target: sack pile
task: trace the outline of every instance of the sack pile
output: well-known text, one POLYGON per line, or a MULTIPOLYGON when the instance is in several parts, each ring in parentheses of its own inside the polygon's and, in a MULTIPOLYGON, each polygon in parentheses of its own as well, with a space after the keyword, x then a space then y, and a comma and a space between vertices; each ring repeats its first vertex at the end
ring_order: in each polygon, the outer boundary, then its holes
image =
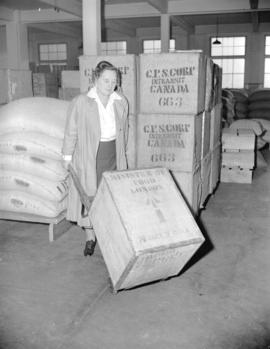
POLYGON ((16 100, 0 108, 0 210, 25 214, 25 213, 52 218, 57 216, 66 209, 67 185, 66 179, 68 174, 62 165, 61 156, 61 151, 63 140, 66 116, 69 102, 52 98, 40 97, 31 97, 16 100))
POLYGON ((243 119, 248 117, 248 107, 249 101, 248 92, 244 90, 236 89, 232 89, 229 91, 231 91, 234 97, 235 103, 234 107, 235 115, 235 119, 243 119))
POLYGON ((262 88, 263 89, 258 89, 252 92, 249 97, 248 116, 248 118, 254 119, 258 119, 257 118, 270 120, 270 89, 262 88))
POLYGON ((227 127, 231 125, 231 124, 235 119, 235 99, 233 93, 228 89, 222 89, 222 116, 224 127, 227 127))

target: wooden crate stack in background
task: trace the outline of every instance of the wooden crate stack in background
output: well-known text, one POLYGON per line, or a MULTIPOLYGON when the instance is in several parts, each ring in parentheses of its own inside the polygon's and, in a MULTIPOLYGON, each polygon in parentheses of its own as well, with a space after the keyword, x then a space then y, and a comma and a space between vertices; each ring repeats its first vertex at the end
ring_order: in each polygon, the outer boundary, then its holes
POLYGON ((221 182, 252 183, 252 176, 255 163, 255 135, 253 130, 243 129, 233 129, 227 128, 222 130, 222 159, 221 178, 221 182))
POLYGON ((33 82, 33 92, 34 96, 47 97, 58 98, 58 86, 57 75, 53 73, 33 73, 33 78, 32 76, 33 82))
POLYGON ((75 97, 80 94, 80 74, 79 70, 62 70, 61 73, 61 88, 59 88, 59 98, 65 100, 71 100, 75 97))
POLYGON ((129 103, 129 132, 128 149, 127 153, 129 170, 135 168, 136 136, 136 126, 137 122, 136 118, 137 114, 137 69, 136 64, 137 64, 135 55, 127 54, 129 55, 101 56, 82 56, 79 58, 80 68, 80 88, 82 93, 87 92, 93 85, 93 81, 92 77, 93 71, 98 63, 103 60, 107 61, 111 63, 119 69, 121 76, 120 87, 127 99, 129 103))
POLYGON ((137 167, 141 168, 161 166, 170 169, 174 178, 191 209, 196 214, 210 192, 209 180, 211 169, 210 135, 211 129, 211 111, 213 107, 213 72, 211 60, 197 51, 179 51, 175 53, 149 54, 141 54, 139 62, 139 107, 137 137, 137 167), (205 105, 207 99, 207 111, 205 105))
POLYGON ((17 99, 27 97, 33 97, 32 82, 32 72, 29 70, 4 69, 3 69, 0 69, 0 104, 5 104, 17 99))

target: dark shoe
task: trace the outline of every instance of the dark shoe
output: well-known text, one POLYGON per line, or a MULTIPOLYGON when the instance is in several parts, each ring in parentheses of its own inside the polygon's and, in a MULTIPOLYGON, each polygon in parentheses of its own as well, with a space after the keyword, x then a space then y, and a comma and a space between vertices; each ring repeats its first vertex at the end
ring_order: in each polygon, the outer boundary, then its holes
POLYGON ((94 240, 86 241, 86 243, 84 251, 84 256, 86 257, 88 254, 89 256, 93 255, 95 248, 97 240, 96 239, 94 240))

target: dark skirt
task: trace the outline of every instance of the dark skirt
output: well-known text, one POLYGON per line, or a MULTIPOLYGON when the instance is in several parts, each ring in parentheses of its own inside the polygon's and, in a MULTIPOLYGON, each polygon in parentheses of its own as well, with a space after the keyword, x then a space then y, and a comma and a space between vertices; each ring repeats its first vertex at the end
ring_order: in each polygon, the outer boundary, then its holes
POLYGON ((105 142, 100 142, 97 154, 96 164, 97 176, 97 184, 98 186, 100 182, 102 177, 102 173, 106 171, 112 171, 116 169, 116 143, 114 139, 113 141, 105 142))

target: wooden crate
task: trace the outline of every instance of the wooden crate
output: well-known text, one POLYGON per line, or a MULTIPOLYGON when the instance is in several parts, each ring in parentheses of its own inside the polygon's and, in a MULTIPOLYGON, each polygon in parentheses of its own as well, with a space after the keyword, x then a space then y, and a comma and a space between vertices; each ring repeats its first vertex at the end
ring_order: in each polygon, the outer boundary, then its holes
POLYGON ((214 65, 213 60, 209 57, 207 57, 206 62, 206 79, 205 98, 205 110, 209 112, 213 109, 215 101, 214 100, 214 65))
POLYGON ((210 181, 209 188, 210 194, 212 194, 216 188, 220 179, 221 159, 221 143, 219 142, 217 142, 213 148, 213 149, 211 152, 211 164, 210 181))
POLYGON ((140 113, 175 114, 196 114, 203 111, 205 107, 206 69, 206 60, 201 50, 179 51, 175 53, 147 54, 140 55, 139 60, 139 109, 140 113))
POLYGON ((211 111, 210 114, 211 121, 210 122, 210 150, 213 151, 216 144, 221 142, 221 122, 222 118, 221 114, 222 110, 222 104, 220 103, 214 106, 211 111))
POLYGON ((80 88, 59 88, 59 99, 66 100, 70 101, 71 100, 80 94, 80 88))
POLYGON ((89 215, 96 233, 100 248, 110 275, 114 291, 130 288, 157 280, 164 279, 177 274, 191 257, 203 242, 204 238, 181 194, 177 188, 168 170, 163 168, 141 170, 105 172, 92 205, 89 215))
POLYGON ((29 70, 2 69, 1 69, 0 70, 0 104, 8 103, 14 100, 26 97, 33 97, 32 82, 32 72, 29 70))
POLYGON ((208 197, 211 193, 212 192, 210 183, 211 175, 211 160, 212 162, 211 152, 210 152, 206 155, 205 155, 201 162, 201 185, 202 189, 200 202, 200 206, 201 208, 205 207, 206 201, 208 197))
POLYGON ((194 216, 198 214, 201 204, 202 183, 201 180, 201 167, 199 166, 193 171, 178 171, 172 170, 171 172, 176 184, 181 192, 194 216))
POLYGON ((61 87, 63 88, 67 88, 80 89, 80 74, 79 70, 62 70, 61 73, 61 87))
POLYGON ((57 78, 56 74, 52 73, 33 73, 33 92, 34 96, 58 98, 58 85, 57 78))
POLYGON ((203 114, 196 115, 148 114, 138 114, 137 142, 137 167, 142 168, 155 167, 159 166, 166 167, 170 169, 191 172, 196 168, 201 159, 202 126, 203 114))
POLYGON ((135 169, 136 167, 136 142, 137 122, 137 115, 131 114, 129 114, 129 129, 128 136, 127 153, 128 165, 128 169, 135 169))
POLYGON ((222 166, 231 167, 238 167, 248 169, 253 169, 255 165, 255 153, 253 150, 247 151, 249 150, 242 150, 240 151, 226 151, 222 152, 222 166))
POLYGON ((227 128, 222 130, 222 149, 223 151, 228 150, 228 151, 233 150, 253 150, 254 152, 255 146, 255 134, 253 130, 245 129, 235 129, 227 128))
POLYGON ((98 63, 103 60, 107 61, 113 64, 120 70, 121 74, 121 88, 129 103, 129 110, 131 114, 135 114, 137 109, 136 106, 137 100, 136 96, 137 86, 137 76, 136 78, 137 71, 136 66, 137 64, 135 55, 127 54, 129 55, 99 56, 83 56, 79 57, 80 71, 80 84, 81 92, 87 92, 93 85, 93 81, 92 77, 93 71, 98 63))
POLYGON ((253 172, 251 169, 236 167, 230 167, 222 166, 221 171, 221 175, 220 180, 221 182, 230 183, 248 183, 248 184, 252 183, 252 178, 253 172))
POLYGON ((211 113, 207 111, 204 111, 202 115, 202 140, 201 159, 202 159, 209 153, 210 149, 210 144, 211 120, 211 113))

